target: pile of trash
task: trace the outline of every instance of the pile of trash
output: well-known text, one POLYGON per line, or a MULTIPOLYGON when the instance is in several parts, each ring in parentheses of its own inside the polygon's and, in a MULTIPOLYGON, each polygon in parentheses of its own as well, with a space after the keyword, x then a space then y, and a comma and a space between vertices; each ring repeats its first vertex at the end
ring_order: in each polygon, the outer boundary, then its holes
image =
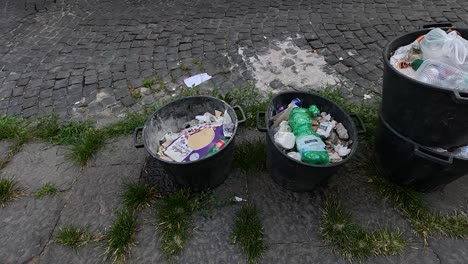
POLYGON ((279 107, 272 118, 273 123, 272 128, 274 132, 274 142, 290 157, 296 160, 311 164, 323 164, 336 163, 341 161, 352 152, 350 147, 353 143, 349 136, 346 128, 340 123, 334 120, 332 116, 325 112, 320 112, 316 105, 312 105, 308 108, 302 108, 302 102, 296 98, 286 107, 279 107))
POLYGON ((445 88, 468 92, 468 41, 463 38, 458 31, 454 30, 445 31, 439 28, 434 28, 425 35, 420 36, 411 44, 398 48, 390 58, 390 64, 400 72, 410 77, 423 82, 445 88))
POLYGON ((188 162, 195 161, 214 154, 224 147, 230 140, 234 132, 235 125, 227 111, 222 112, 216 110, 214 114, 207 112, 203 115, 196 116, 195 119, 184 124, 185 129, 177 132, 168 131, 160 141, 160 146, 157 154, 162 159, 174 162, 188 162))

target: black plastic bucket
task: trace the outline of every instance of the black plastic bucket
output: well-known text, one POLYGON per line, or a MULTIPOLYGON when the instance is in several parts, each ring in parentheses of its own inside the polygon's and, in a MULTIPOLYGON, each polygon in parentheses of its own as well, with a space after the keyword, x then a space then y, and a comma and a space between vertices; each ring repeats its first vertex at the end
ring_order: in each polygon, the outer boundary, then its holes
MULTIPOLYGON (((292 191, 299 192, 311 191, 318 185, 323 182, 336 172, 337 170, 352 158, 358 147, 358 132, 350 115, 337 105, 331 101, 319 95, 315 94, 300 92, 287 92, 279 94, 273 98, 268 107, 267 112, 259 112, 257 115, 257 127, 259 131, 266 132, 266 139, 267 167, 274 181, 281 186, 292 191), (350 138, 353 142, 350 154, 340 162, 326 165, 313 165, 295 160, 288 156, 274 142, 274 131, 270 128, 272 124, 271 118, 278 107, 287 105, 295 98, 299 98, 302 102, 303 106, 307 107, 314 104, 318 107, 320 111, 329 113, 337 122, 341 122, 348 131, 350 138), (266 127, 261 127, 260 116, 265 115, 265 121, 266 127)), ((351 114, 356 116, 362 127, 362 132, 365 130, 363 122, 356 114, 351 114)))
POLYGON ((430 148, 422 146, 403 136, 394 129, 381 117, 376 137, 375 152, 376 164, 380 172, 390 180, 402 186, 409 187, 418 191, 432 191, 440 189, 451 182, 467 174, 468 174, 468 160, 454 157, 452 154, 444 153, 440 153, 430 148))
MULTIPOLYGON (((468 93, 464 93, 424 83, 409 77, 399 72, 391 65, 389 60, 393 52, 400 47, 412 43, 416 38, 429 32, 431 29, 422 29, 399 37, 390 42, 383 51, 384 71, 383 82, 382 115, 391 127, 403 135, 425 146, 448 148, 458 146, 468 145, 468 93)), ((468 39, 468 29, 456 29, 461 33, 464 38, 468 39)))
POLYGON ((135 147, 140 148, 144 146, 148 153, 161 164, 164 169, 172 178, 179 185, 184 188, 189 188, 195 191, 215 188, 225 181, 229 173, 233 159, 234 143, 238 125, 246 120, 243 110, 238 106, 232 107, 222 100, 213 97, 205 96, 195 96, 193 97, 185 97, 174 101, 162 107, 156 111, 149 117, 144 126, 136 129, 134 135, 135 147), (159 148, 159 140, 169 131, 175 132, 185 129, 184 125, 188 122, 192 120, 198 115, 202 115, 206 112, 214 113, 215 110, 224 112, 226 109, 235 125, 235 129, 232 138, 216 153, 208 157, 199 160, 181 163, 173 162, 162 159, 156 154, 159 148), (237 108, 243 116, 242 120, 238 120, 235 110, 237 108), (138 142, 138 134, 142 132, 142 143, 138 142))

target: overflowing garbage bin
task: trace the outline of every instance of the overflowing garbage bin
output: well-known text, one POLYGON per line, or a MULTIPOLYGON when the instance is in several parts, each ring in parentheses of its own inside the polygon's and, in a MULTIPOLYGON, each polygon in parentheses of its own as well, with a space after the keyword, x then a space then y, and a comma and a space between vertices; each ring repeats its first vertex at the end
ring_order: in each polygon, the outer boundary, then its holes
POLYGON ((222 100, 207 96, 194 96, 179 99, 167 104, 156 111, 149 117, 143 127, 136 128, 134 134, 135 148, 143 148, 156 160, 161 163, 164 169, 178 185, 184 188, 189 188, 195 191, 200 191, 217 187, 228 177, 233 159, 235 138, 237 131, 238 125, 246 120, 243 110, 238 106, 232 107, 222 100), (239 110, 243 117, 238 121, 235 109, 239 110))
MULTIPOLYGON (((298 92, 287 92, 276 95, 271 101, 266 112, 258 112, 257 117, 257 127, 259 131, 266 132, 266 151, 267 159, 266 164, 272 178, 279 185, 287 189, 298 192, 311 191, 327 179, 352 158, 358 147, 358 132, 350 115, 333 102, 317 94, 298 92)), ((360 123, 364 131, 362 119, 360 123)))
MULTIPOLYGON (((382 117, 397 131, 423 145, 446 148, 468 145, 468 78, 464 87, 457 88, 448 86, 444 87, 439 85, 426 82, 424 78, 416 78, 410 74, 419 72, 408 68, 401 69, 391 64, 391 59, 400 47, 410 45, 416 40, 432 31, 434 29, 422 29, 399 37, 389 43, 384 50, 383 55, 384 69, 382 97, 382 117), (408 76, 405 71, 410 72, 408 76)), ((429 68, 439 77, 439 81, 449 79, 449 70, 440 67, 438 72, 436 67, 429 68)), ((460 33, 462 37, 468 38, 468 29, 457 29, 456 32, 460 33)), ((468 53, 468 41, 466 51, 468 53)), ((447 30, 448 28, 441 29, 437 30, 447 30)), ((421 52, 423 57, 425 52, 421 52)), ((402 60, 398 62, 404 64, 402 60)), ((468 66, 468 57, 466 62, 468 66)))
POLYGON ((468 43, 468 29, 453 29, 450 24, 444 24, 439 27, 435 24, 401 36, 388 43, 383 52, 384 71, 380 125, 376 139, 376 153, 377 165, 388 178, 399 184, 421 191, 429 191, 441 188, 447 184, 468 173, 468 169, 465 164, 468 159, 468 43))

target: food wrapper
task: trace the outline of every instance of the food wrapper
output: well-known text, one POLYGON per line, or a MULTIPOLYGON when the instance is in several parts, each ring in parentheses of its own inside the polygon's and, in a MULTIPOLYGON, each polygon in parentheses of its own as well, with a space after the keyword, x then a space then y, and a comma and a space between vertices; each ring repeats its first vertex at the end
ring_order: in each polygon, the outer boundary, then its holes
POLYGON ((204 124, 189 128, 183 131, 182 135, 173 142, 164 152, 164 154, 173 160, 177 162, 186 162, 199 160, 205 156, 218 140, 224 136, 224 131, 223 126, 213 126, 209 124, 204 124))

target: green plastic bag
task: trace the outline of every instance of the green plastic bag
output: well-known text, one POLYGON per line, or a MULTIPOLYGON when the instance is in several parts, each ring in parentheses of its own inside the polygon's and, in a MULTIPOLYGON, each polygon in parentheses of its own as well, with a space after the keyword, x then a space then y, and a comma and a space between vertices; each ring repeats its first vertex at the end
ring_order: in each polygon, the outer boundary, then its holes
POLYGON ((292 110, 289 117, 289 123, 296 138, 296 144, 298 151, 301 155, 301 160, 306 163, 313 164, 329 164, 329 157, 327 152, 325 149, 325 145, 319 135, 313 131, 312 127, 312 123, 311 116, 315 116, 321 112, 318 109, 314 104, 308 108, 310 109, 301 108, 297 107, 292 110))

